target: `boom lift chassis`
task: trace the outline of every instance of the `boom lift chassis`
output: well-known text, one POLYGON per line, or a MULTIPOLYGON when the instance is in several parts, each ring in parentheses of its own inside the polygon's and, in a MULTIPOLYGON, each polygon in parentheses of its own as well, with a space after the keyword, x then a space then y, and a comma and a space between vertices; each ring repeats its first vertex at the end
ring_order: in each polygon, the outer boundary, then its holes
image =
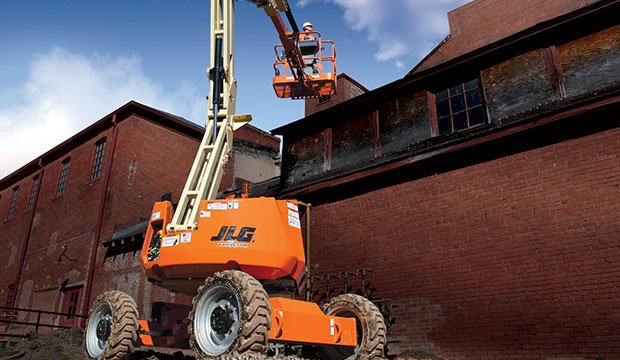
MULTIPOLYGON (((94 359, 127 359, 136 346, 191 347, 201 359, 266 352, 269 344, 290 344, 314 346, 324 359, 377 359, 382 357, 385 345, 385 322, 377 307, 367 299, 353 294, 340 295, 328 301, 322 309, 315 303, 300 300, 306 285, 307 266, 301 230, 299 204, 296 200, 279 200, 272 198, 238 198, 216 199, 225 164, 231 151, 234 130, 251 121, 251 115, 235 115, 236 86, 233 48, 234 0, 211 0, 210 98, 205 133, 175 211, 170 200, 154 203, 140 258, 148 279, 161 287, 193 297, 192 307, 167 314, 177 319, 172 325, 154 321, 140 320, 135 300, 121 291, 109 291, 100 295, 92 305, 86 325, 85 342, 88 355, 94 359)), ((287 0, 248 0, 264 10, 276 25, 291 68, 303 69, 303 59, 296 44, 297 29, 287 0), (285 12, 295 31, 288 33, 279 12, 285 12)), ((303 71, 299 71, 299 81, 305 81, 303 71)))

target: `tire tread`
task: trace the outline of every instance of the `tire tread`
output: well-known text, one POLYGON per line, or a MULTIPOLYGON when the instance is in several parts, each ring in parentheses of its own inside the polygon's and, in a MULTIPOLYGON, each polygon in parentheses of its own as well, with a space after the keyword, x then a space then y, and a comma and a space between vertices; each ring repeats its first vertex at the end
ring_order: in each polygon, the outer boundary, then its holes
POLYGON ((266 352, 270 322, 270 310, 268 296, 261 283, 247 273, 235 270, 226 270, 215 274, 205 280, 205 284, 198 288, 198 293, 192 300, 192 309, 190 313, 188 331, 190 335, 190 346, 200 359, 216 359, 220 357, 229 355, 236 356, 245 355, 252 352, 257 353, 262 353, 266 352), (193 329, 193 325, 196 312, 196 306, 199 302, 200 297, 204 294, 211 285, 225 283, 237 291, 241 305, 241 323, 237 338, 226 352, 216 355, 207 354, 198 345, 193 329))

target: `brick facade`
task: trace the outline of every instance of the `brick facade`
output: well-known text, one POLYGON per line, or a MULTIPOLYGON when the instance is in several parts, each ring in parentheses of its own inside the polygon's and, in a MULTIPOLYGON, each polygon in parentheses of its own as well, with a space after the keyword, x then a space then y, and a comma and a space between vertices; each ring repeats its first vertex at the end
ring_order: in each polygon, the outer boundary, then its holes
MULTIPOLYGON (((407 350, 421 350, 450 359, 542 359, 549 358, 594 359, 616 359, 619 353, 620 313, 618 290, 620 286, 620 160, 620 128, 615 127, 589 136, 548 144, 549 140, 560 141, 551 133, 522 135, 509 141, 517 148, 520 141, 548 143, 541 147, 508 155, 502 143, 424 164, 424 168, 443 169, 431 174, 422 169, 408 169, 371 179, 366 193, 342 196, 315 207, 312 212, 313 270, 316 275, 369 268, 374 271, 367 276, 373 299, 389 299, 391 324, 389 334, 391 355, 407 350), (488 160, 488 153, 498 154, 499 158, 488 160), (464 165, 461 156, 475 163, 464 165), (413 179, 394 185, 388 185, 408 178, 413 179)), ((342 289, 342 280, 331 280, 336 290, 342 289)), ((350 280, 356 291, 360 284, 350 280)))
POLYGON ((501 0, 475 0, 447 13, 450 30, 449 36, 440 44, 422 61, 412 70, 410 74, 428 69, 508 37, 521 31, 600 1, 601 0, 555 0, 549 1, 523 0, 508 2, 501 0))
POLYGON ((335 95, 327 97, 309 98, 305 100, 305 117, 315 113, 360 95, 369 91, 365 87, 345 73, 342 73, 337 76, 337 92, 335 95))
POLYGON ((608 15, 620 11, 619 1, 519 1, 475 0, 450 14, 451 36, 404 78, 315 113, 272 131, 283 136, 283 163, 279 195, 313 204, 311 268, 315 301, 343 291, 362 293, 377 303, 388 321, 390 356, 407 350, 436 355, 446 359, 619 359, 620 229, 620 121, 620 24, 608 15), (471 124, 470 102, 480 108, 480 122, 471 124), (440 131, 441 120, 454 121, 449 131, 440 131))
MULTIPOLYGON (((200 141, 203 129, 186 121, 134 102, 130 102, 41 157, 43 165, 40 169, 35 161, 1 180, 0 207, 3 211, 1 245, 9 260, 2 265, 4 275, 0 280, 0 302, 5 306, 9 285, 14 285, 19 273, 20 277, 15 306, 22 308, 61 312, 65 292, 80 287, 78 314, 88 307, 86 296, 93 244, 97 247, 91 301, 101 292, 112 289, 122 290, 134 296, 142 313, 149 318, 151 303, 158 301, 174 303, 189 301, 152 285, 145 279, 139 260, 139 251, 124 251, 111 256, 101 244, 111 239, 114 233, 148 219, 153 203, 159 200, 164 193, 172 192, 174 202, 178 200, 200 141), (106 143, 100 177, 91 180, 96 144, 104 138, 106 143), (40 178, 38 200, 34 209, 26 210, 33 179, 37 174, 40 178), (70 159, 65 191, 62 196, 56 196, 62 162, 70 159), (12 192, 17 185, 20 190, 13 218, 6 219, 12 192), (100 234, 97 227, 101 203, 105 203, 100 234), (109 183, 105 183, 108 161, 113 153, 109 183), (26 239, 28 243, 21 273, 19 267, 26 239), (113 147, 114 132, 113 117, 116 122, 116 141, 113 147), (107 190, 104 200, 101 193, 107 184, 107 190), (30 236, 27 232, 32 222, 30 236)), ((231 156, 221 188, 226 189, 237 185, 237 176, 234 167, 236 155, 250 153, 261 165, 264 176, 272 177, 278 174, 276 162, 279 151, 279 139, 248 125, 235 133, 236 148, 231 156)), ((42 320, 58 323, 59 319, 51 318, 42 320)))

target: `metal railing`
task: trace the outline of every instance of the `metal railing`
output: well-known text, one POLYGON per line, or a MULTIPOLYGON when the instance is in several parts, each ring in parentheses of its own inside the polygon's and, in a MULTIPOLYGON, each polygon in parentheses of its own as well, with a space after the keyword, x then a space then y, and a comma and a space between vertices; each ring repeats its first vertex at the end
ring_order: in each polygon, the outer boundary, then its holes
MULTIPOLYGON (((5 328, 5 332, 0 332, 0 337, 9 337, 28 338, 31 334, 17 334, 7 333, 8 326, 13 325, 17 325, 34 326, 34 333, 38 333, 40 327, 55 328, 61 328, 66 329, 71 328, 74 326, 42 322, 42 315, 61 316, 69 319, 69 317, 78 319, 87 318, 87 316, 83 315, 57 312, 9 307, 0 306, 0 324, 9 324, 5 328), (29 314, 36 314, 36 320, 35 322, 19 320, 19 315, 18 317, 19 312, 29 314)), ((76 325, 79 323, 77 320, 76 325)))

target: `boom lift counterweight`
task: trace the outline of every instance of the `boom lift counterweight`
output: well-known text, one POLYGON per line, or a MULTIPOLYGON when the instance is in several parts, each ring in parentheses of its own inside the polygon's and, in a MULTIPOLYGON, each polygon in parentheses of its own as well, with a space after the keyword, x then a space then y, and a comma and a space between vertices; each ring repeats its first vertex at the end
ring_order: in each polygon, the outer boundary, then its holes
MULTIPOLYGON (((235 115, 236 87, 233 47, 234 0, 211 0, 210 93, 205 136, 201 142, 176 210, 168 200, 154 203, 140 257, 146 276, 158 286, 193 297, 191 308, 169 309, 166 318, 178 318, 175 326, 155 321, 138 320, 137 306, 130 296, 119 291, 108 291, 99 296, 91 309, 86 327, 86 351, 91 358, 120 360, 128 358, 135 345, 185 347, 188 343, 200 359, 215 359, 223 355, 235 356, 252 352, 264 353, 269 343, 277 344, 315 346, 324 359, 378 359, 382 357, 385 345, 385 323, 376 306, 365 298, 350 293, 332 298, 321 310, 317 304, 301 300, 306 282, 307 265, 301 230, 300 211, 297 201, 262 197, 216 199, 225 164, 231 151, 234 130, 250 122, 251 115, 235 115)), ((292 78, 274 79, 274 89, 289 97, 317 96, 326 91, 333 93, 335 86, 308 67, 322 69, 321 57, 303 52, 299 43, 298 30, 287 0, 247 0, 264 9, 278 30, 286 58, 276 60, 276 65, 282 65, 293 73, 292 78), (294 31, 288 33, 279 12, 285 12, 294 31)), ((323 41, 310 44, 320 52, 323 41)), ((335 77, 335 60, 334 56, 331 76, 335 77)), ((161 319, 163 314, 151 316, 161 319)))

